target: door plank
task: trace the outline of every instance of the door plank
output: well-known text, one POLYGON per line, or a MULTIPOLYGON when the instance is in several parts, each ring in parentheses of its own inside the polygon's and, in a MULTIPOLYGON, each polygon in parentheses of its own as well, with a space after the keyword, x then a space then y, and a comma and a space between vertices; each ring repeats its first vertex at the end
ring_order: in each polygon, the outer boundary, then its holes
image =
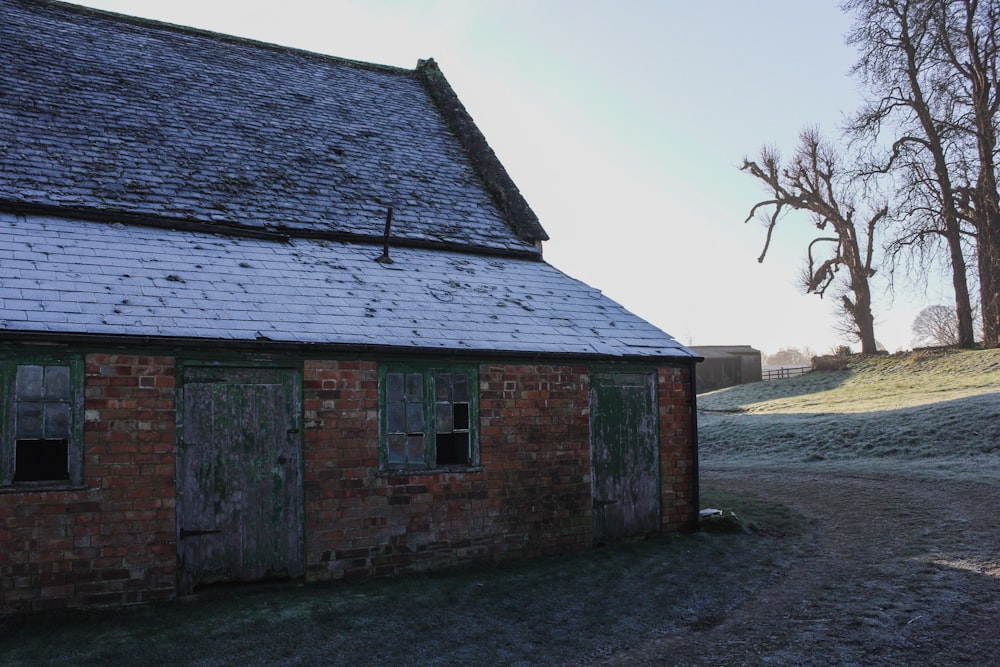
POLYGON ((659 452, 655 375, 651 373, 600 373, 593 376, 591 394, 591 431, 594 539, 599 541, 655 532, 660 529, 660 497, 659 452))
POLYGON ((183 419, 178 471, 178 546, 182 589, 189 591, 196 585, 227 581, 251 581, 274 576, 300 576, 304 570, 302 542, 301 448, 297 425, 299 417, 298 376, 292 369, 256 368, 211 368, 189 367, 185 369, 183 386, 183 419))

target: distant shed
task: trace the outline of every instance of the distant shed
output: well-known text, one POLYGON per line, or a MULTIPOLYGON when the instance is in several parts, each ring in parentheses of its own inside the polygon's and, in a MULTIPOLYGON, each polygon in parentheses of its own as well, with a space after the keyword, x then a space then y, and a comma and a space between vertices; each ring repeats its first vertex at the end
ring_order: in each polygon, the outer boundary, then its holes
POLYGON ((734 346, 697 346, 690 349, 704 358, 698 369, 698 389, 699 393, 762 380, 761 352, 747 345, 736 345, 734 346))

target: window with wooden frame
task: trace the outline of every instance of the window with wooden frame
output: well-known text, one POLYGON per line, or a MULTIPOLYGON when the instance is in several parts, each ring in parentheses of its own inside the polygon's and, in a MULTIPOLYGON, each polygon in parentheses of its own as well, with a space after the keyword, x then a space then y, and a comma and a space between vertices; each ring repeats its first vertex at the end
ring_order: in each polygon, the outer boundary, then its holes
POLYGON ((0 486, 66 485, 75 486, 82 484, 82 362, 75 358, 38 357, 0 360, 0 383, 4 400, 0 408, 3 426, 0 436, 0 486))
POLYGON ((478 420, 477 379, 475 369, 468 367, 436 368, 402 367, 383 367, 380 372, 380 406, 382 443, 381 460, 383 469, 425 469, 471 467, 479 464, 476 424, 478 420))

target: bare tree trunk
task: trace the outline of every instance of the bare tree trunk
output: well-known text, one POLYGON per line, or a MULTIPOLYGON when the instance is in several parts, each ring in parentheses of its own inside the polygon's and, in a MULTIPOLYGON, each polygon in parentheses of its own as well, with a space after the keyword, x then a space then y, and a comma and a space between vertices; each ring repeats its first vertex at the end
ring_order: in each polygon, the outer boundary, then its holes
POLYGON ((966 349, 974 348, 975 344, 974 322, 972 304, 968 283, 966 259, 963 250, 959 224, 956 214, 953 223, 948 225, 944 235, 948 243, 952 273, 952 283, 955 296, 955 307, 957 323, 958 347, 966 349))
POLYGON ((909 173, 910 184, 904 187, 903 202, 913 197, 915 192, 933 193, 940 208, 934 215, 919 205, 911 209, 909 214, 922 219, 923 232, 943 236, 949 252, 960 348, 975 346, 973 311, 968 284, 966 259, 963 250, 962 217, 957 207, 957 195, 948 150, 956 144, 954 136, 958 130, 951 107, 945 105, 943 118, 936 118, 933 102, 940 104, 941 90, 937 90, 948 78, 934 79, 935 69, 941 62, 941 34, 935 34, 934 16, 944 17, 948 5, 938 0, 847 0, 846 7, 858 13, 859 20, 850 39, 862 49, 862 59, 854 69, 873 84, 881 99, 858 117, 851 131, 856 137, 871 136, 877 142, 890 117, 897 118, 899 135, 888 164, 880 170, 909 173), (929 161, 933 169, 933 178, 921 172, 929 161), (929 90, 934 91, 929 100, 924 89, 927 80, 929 90))
POLYGON ((967 269, 962 244, 961 221, 956 205, 956 195, 941 133, 926 99, 919 76, 921 72, 920 58, 915 41, 912 37, 909 12, 900 13, 900 45, 905 55, 907 80, 913 100, 911 106, 918 119, 927 139, 925 145, 933 160, 934 171, 941 198, 941 219, 944 226, 944 236, 948 244, 952 270, 952 282, 955 293, 956 313, 958 324, 959 347, 970 348, 975 346, 974 327, 970 295, 967 279, 967 269))
POLYGON ((850 313, 857 328, 857 334, 861 347, 861 354, 876 354, 878 350, 874 327, 874 319, 871 307, 871 295, 868 280, 861 282, 852 282, 852 290, 856 299, 856 303, 852 303, 848 297, 843 297, 845 310, 850 313))
POLYGON ((844 295, 843 299, 844 309, 849 313, 856 327, 862 354, 876 354, 878 350, 875 335, 874 321, 870 283, 868 278, 871 274, 871 252, 875 222, 870 225, 867 260, 862 258, 856 230, 852 225, 844 230, 847 237, 844 252, 846 265, 859 268, 851 271, 850 286, 855 298, 854 302, 844 295))
POLYGON ((968 55, 967 74, 971 87, 979 170, 975 191, 978 253, 984 341, 984 347, 1000 347, 1000 196, 996 179, 997 117, 1000 106, 1000 94, 997 68, 998 60, 996 33, 1000 19, 995 5, 988 6, 984 14, 985 34, 977 36, 975 28, 978 1, 966 0, 965 38, 968 55))
POLYGON ((990 348, 1000 347, 1000 214, 994 212, 990 219, 985 220, 978 233, 979 245, 978 253, 983 323, 983 346, 990 348))

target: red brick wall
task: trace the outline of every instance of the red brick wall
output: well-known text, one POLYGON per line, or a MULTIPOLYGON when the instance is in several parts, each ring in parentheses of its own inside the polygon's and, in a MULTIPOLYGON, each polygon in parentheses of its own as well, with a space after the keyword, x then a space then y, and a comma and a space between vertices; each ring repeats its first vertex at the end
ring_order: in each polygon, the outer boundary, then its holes
POLYGON ((175 432, 174 359, 169 357, 93 354, 86 356, 85 382, 84 481, 86 489, 0 493, 0 613, 47 610, 71 606, 116 605, 173 597, 175 588, 175 432))
MULTIPOLYGON (((479 366, 479 436, 481 468, 463 472, 391 475, 380 472, 378 450, 378 363, 366 361, 306 361, 303 368, 305 557, 308 579, 321 579, 427 570, 464 563, 560 553, 588 549, 592 541, 589 372, 582 366, 486 364, 479 366)), ((85 362, 84 490, 0 492, 0 613, 151 601, 176 595, 175 490, 176 437, 175 358, 164 356, 90 354, 85 362)), ((657 371, 660 418, 663 527, 669 530, 691 525, 697 514, 689 368, 664 368, 657 371)))
POLYGON ((698 498, 696 449, 694 445, 694 429, 693 400, 690 367, 663 367, 658 370, 658 396, 660 425, 661 511, 663 531, 695 528, 698 524, 698 498))
POLYGON ((390 475, 378 471, 378 426, 377 365, 373 363, 307 362, 304 370, 306 555, 308 576, 316 579, 433 569, 468 562, 581 550, 590 545, 589 386, 585 369, 548 366, 480 366, 480 470, 390 475))

